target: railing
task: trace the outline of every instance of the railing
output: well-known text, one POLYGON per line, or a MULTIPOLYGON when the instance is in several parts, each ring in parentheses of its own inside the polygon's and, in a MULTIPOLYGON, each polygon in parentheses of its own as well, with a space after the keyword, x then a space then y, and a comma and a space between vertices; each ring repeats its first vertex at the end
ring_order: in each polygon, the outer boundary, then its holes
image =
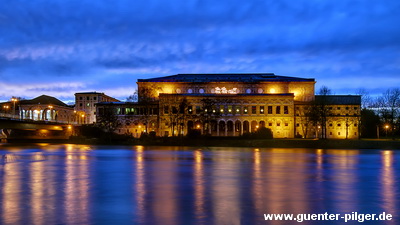
POLYGON ((7 113, 0 113, 0 117, 3 118, 8 118, 20 120, 20 116, 19 115, 15 115, 7 113))
POLYGON ((45 122, 60 123, 76 125, 79 123, 74 121, 54 120, 37 120, 29 118, 21 118, 20 115, 16 115, 4 113, 0 113, 0 118, 4 118, 14 120, 26 121, 33 122, 45 122))

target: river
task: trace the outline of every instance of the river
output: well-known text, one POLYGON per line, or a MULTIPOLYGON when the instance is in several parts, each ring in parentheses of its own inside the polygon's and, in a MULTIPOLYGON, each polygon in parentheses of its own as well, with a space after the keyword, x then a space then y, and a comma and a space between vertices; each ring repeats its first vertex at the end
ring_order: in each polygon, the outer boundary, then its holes
POLYGON ((183 224, 377 224, 399 224, 400 194, 399 176, 400 166, 400 152, 389 150, 274 149, 270 148, 194 147, 169 147, 62 145, 39 144, 35 145, 22 145, 2 144, 0 148, 0 224, 161 224, 168 225, 183 224), (310 221, 303 222, 271 220, 265 221, 264 214, 339 214, 338 220, 310 221), (382 214, 392 214, 392 220, 378 220, 359 223, 364 214, 382 214), (354 218, 346 223, 340 217, 352 213, 354 218))

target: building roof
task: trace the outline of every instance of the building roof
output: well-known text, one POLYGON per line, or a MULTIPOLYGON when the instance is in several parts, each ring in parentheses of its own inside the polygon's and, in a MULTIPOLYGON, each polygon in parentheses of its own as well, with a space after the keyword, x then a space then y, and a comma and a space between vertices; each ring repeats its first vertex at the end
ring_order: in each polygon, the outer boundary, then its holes
POLYGON ((22 105, 39 104, 52 105, 56 105, 60 106, 69 107, 68 105, 58 99, 54 97, 45 95, 42 95, 30 100, 22 100, 17 104, 22 105))
POLYGON ((138 82, 195 82, 199 83, 210 82, 290 82, 294 81, 299 82, 315 82, 315 79, 309 78, 304 78, 292 77, 276 75, 273 73, 238 73, 220 74, 214 73, 216 74, 180 74, 168 76, 146 79, 138 79, 138 82))
POLYGON ((248 96, 252 97, 252 96, 256 97, 261 96, 294 96, 294 94, 292 93, 260 93, 254 93, 246 94, 248 93, 230 94, 211 94, 207 93, 203 94, 195 93, 173 94, 169 93, 160 93, 160 97, 163 96, 178 96, 197 97, 225 97, 223 98, 230 97, 248 96))
POLYGON ((315 99, 317 102, 320 101, 330 105, 361 105, 361 96, 359 95, 317 95, 316 94, 315 99))
POLYGON ((95 92, 81 92, 75 93, 75 95, 78 94, 98 94, 103 95, 105 94, 101 92, 97 92, 93 91, 95 92))

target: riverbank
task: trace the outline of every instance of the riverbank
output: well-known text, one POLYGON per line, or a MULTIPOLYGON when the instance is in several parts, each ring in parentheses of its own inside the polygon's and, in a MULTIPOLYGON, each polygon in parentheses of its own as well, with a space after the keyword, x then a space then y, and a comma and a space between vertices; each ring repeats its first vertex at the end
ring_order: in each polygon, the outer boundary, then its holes
POLYGON ((325 140, 303 139, 252 139, 230 138, 218 138, 196 139, 184 139, 175 138, 177 139, 157 140, 148 141, 146 140, 138 140, 136 144, 145 145, 191 146, 227 147, 248 147, 271 148, 304 148, 327 149, 400 149, 400 141, 384 140, 363 139, 361 140, 325 140))
POLYGON ((76 144, 101 144, 124 145, 164 146, 190 146, 225 147, 248 147, 271 148, 303 148, 326 149, 400 149, 400 141, 395 140, 395 141, 387 139, 358 139, 354 140, 332 139, 324 139, 326 140, 318 139, 249 139, 238 137, 202 137, 200 138, 170 137, 168 138, 149 138, 141 139, 115 140, 83 139, 75 140, 70 140, 69 143, 76 144))

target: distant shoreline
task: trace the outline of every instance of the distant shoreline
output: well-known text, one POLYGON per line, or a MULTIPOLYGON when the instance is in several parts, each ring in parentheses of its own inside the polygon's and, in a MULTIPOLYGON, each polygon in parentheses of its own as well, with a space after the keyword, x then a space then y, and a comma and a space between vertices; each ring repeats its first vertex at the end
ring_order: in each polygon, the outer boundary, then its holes
POLYGON ((42 143, 57 144, 75 144, 98 145, 133 145, 156 146, 188 146, 211 147, 246 147, 269 148, 301 148, 324 149, 371 149, 394 150, 400 149, 400 141, 384 139, 362 139, 358 140, 328 139, 325 140, 319 139, 250 139, 227 137, 213 137, 192 139, 175 137, 176 138, 157 138, 153 139, 149 138, 145 139, 115 140, 111 140, 107 141, 102 139, 87 139, 83 138, 67 140, 24 140, 12 139, 7 143, 16 144, 42 143))

